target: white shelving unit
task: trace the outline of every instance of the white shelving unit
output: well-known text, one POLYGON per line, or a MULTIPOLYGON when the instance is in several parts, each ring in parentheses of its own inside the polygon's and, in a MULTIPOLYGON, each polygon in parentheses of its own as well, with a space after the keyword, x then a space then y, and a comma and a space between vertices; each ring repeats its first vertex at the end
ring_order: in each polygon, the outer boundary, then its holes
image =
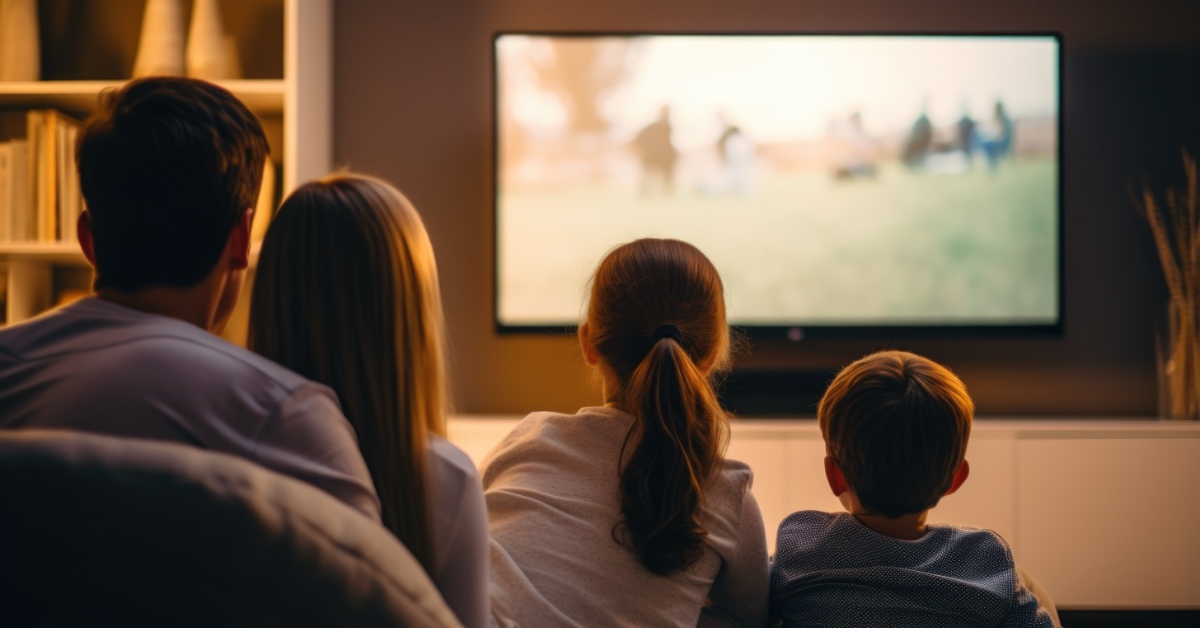
MULTIPOLYGON (((265 121, 273 146, 273 158, 281 162, 282 192, 286 195, 301 182, 324 175, 331 170, 332 135, 332 5, 330 0, 278 0, 283 16, 283 74, 281 78, 219 81, 265 121)), ((0 266, 7 271, 7 324, 23 321, 53 306, 55 267, 87 268, 87 263, 76 243, 50 242, 0 242, 0 266)), ((47 107, 86 114, 95 110, 99 93, 123 85, 125 80, 60 80, 28 82, 0 82, 0 109, 15 110, 47 107)), ((235 341, 244 341, 248 299, 242 299, 227 328, 226 336, 235 341)), ((233 12, 243 9, 242 3, 222 2, 222 11, 233 12)))
MULTIPOLYGON (((0 107, 11 108, 30 108, 45 107, 77 111, 89 111, 95 108, 97 95, 105 90, 120 87, 126 81, 32 81, 28 82, 0 82, 0 107)), ((260 114, 283 114, 286 89, 286 80, 257 79, 253 80, 232 80, 219 83, 234 93, 253 110, 260 114)))

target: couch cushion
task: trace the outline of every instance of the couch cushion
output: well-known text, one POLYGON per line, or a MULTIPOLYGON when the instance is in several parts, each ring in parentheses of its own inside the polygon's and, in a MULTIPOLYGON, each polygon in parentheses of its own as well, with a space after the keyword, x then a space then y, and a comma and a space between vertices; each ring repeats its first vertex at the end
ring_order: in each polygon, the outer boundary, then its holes
POLYGON ((388 531, 318 489, 237 458, 180 445, 58 431, 0 431, 0 590, 6 602, 0 605, 0 625, 120 625, 325 626, 453 626, 459 624, 415 559, 388 531))

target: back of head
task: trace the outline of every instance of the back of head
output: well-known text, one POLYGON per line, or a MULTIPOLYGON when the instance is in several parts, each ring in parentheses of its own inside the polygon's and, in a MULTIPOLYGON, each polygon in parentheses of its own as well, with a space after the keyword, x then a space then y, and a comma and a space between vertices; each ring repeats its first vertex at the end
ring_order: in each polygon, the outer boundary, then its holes
POLYGON ((75 148, 94 244, 96 271, 95 287, 132 293, 150 286, 191 287, 211 273, 239 216, 255 206, 269 149, 260 121, 237 98, 223 88, 200 80, 172 77, 154 77, 134 81, 101 97, 100 109, 83 125, 75 148))
POLYGON ((351 174, 338 174, 300 186, 285 200, 274 218, 262 246, 251 304, 249 348, 311 379, 332 387, 353 427, 382 503, 383 521, 428 569, 433 563, 426 506, 426 451, 430 433, 445 435, 444 416, 446 409, 442 311, 433 249, 418 213, 400 192, 382 180, 351 174))
POLYGON ((706 485, 722 461, 729 428, 708 377, 728 365, 729 344, 721 279, 712 263, 694 246, 677 240, 643 239, 620 246, 603 259, 592 281, 584 341, 593 347, 616 390, 607 390, 611 402, 637 417, 627 439, 620 481, 623 520, 613 534, 634 547, 643 565, 654 573, 667 574, 693 563, 701 554, 706 532, 699 519, 706 485))
POLYGON ((894 518, 931 509, 948 490, 964 458, 975 408, 962 382, 948 369, 919 355, 897 351, 883 351, 864 357, 840 371, 818 405, 818 421, 830 455, 838 465, 863 506, 874 513, 894 518))

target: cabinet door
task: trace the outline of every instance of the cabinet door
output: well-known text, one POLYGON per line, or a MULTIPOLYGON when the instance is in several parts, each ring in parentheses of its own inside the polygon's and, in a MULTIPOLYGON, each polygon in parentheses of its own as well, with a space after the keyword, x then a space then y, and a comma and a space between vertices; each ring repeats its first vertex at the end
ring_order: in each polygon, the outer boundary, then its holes
POLYGON ((520 418, 513 417, 479 418, 451 417, 447 422, 448 439, 464 451, 478 467, 483 461, 488 453, 520 422, 520 418))
POLYGON ((727 458, 742 461, 749 465, 754 473, 752 490, 762 512, 767 540, 768 552, 773 554, 777 527, 782 518, 787 515, 785 465, 787 441, 785 434, 741 431, 735 423, 732 430, 730 445, 726 453, 727 458))
MULTIPOLYGON (((825 444, 818 429, 814 425, 811 430, 798 434, 790 441, 787 462, 787 506, 782 518, 794 512, 802 510, 816 510, 836 513, 845 511, 839 500, 830 491, 824 471, 825 444)), ((775 521, 773 525, 777 528, 780 521, 775 521)))
POLYGON ((966 457, 970 467, 969 477, 958 492, 942 498, 937 507, 932 510, 928 520, 932 523, 945 523, 991 529, 1009 542, 1018 561, 1022 563, 1023 555, 1015 532, 1015 512, 1013 480, 1015 439, 1012 432, 975 430, 969 442, 966 457))
POLYGON ((1167 439, 1147 437, 1118 439, 1054 438, 1017 441, 1017 532, 1024 566, 1041 581, 1060 607, 1085 608, 1126 608, 1200 605, 1200 463, 1200 438, 1167 439))

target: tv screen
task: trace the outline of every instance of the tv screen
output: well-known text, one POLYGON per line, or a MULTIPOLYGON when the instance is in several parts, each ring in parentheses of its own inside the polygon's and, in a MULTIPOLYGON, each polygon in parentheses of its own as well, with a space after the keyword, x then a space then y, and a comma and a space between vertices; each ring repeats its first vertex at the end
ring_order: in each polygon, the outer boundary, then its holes
POLYGON ((850 332, 866 329, 1060 329, 1060 177, 1059 38, 1052 36, 613 35, 500 34, 495 38, 496 204, 496 323, 501 330, 560 328, 578 323, 590 273, 608 249, 639 237, 677 237, 697 245, 715 263, 724 281, 730 324, 756 329, 850 332))

